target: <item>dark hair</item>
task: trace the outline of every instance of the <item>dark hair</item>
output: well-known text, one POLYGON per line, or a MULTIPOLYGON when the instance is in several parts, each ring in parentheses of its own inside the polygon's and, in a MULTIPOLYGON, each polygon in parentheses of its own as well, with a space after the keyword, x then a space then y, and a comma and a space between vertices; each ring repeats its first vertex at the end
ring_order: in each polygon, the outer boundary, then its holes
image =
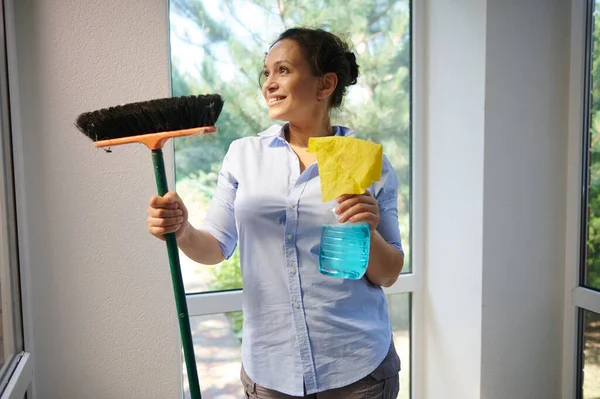
POLYGON ((282 33, 271 46, 282 40, 287 39, 295 41, 300 47, 312 71, 315 76, 322 76, 327 73, 332 72, 336 74, 338 79, 338 83, 331 97, 330 106, 334 108, 339 107, 342 103, 343 98, 347 91, 347 87, 356 84, 359 70, 354 53, 350 51, 347 43, 337 36, 331 33, 321 29, 299 28, 291 28, 282 33))

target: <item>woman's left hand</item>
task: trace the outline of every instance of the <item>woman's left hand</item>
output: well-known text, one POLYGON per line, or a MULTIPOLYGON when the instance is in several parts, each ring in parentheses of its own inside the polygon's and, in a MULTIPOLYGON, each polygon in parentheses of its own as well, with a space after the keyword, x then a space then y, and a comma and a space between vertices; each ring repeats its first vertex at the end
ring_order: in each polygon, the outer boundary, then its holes
POLYGON ((359 222, 367 222, 369 225, 372 233, 376 228, 380 221, 379 209, 377 201, 368 190, 363 195, 343 195, 337 199, 339 204, 335 210, 339 217, 338 220, 341 223, 348 221, 352 223, 359 222))

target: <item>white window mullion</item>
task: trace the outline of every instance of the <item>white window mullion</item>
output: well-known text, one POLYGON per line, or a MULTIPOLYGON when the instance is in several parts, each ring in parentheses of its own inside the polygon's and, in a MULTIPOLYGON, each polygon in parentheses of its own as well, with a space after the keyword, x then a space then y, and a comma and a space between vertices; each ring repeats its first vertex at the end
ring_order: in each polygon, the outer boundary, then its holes
POLYGON ((426 113, 424 97, 421 93, 426 93, 426 81, 425 77, 426 63, 425 54, 427 42, 425 24, 425 1, 411 1, 411 22, 412 26, 411 39, 411 51, 412 57, 411 72, 412 76, 411 101, 411 114, 412 118, 411 135, 412 151, 411 214, 411 261, 412 271, 410 283, 405 283, 412 293, 411 298, 411 354, 410 358, 411 382, 411 399, 421 398, 425 396, 425 377, 426 367, 424 363, 425 351, 424 330, 424 280, 426 264, 425 254, 426 242, 426 210, 423 204, 427 203, 426 182, 426 169, 427 149, 424 131, 426 113))
POLYGON ((572 299, 573 303, 576 307, 584 309, 595 313, 600 314, 600 292, 598 291, 583 287, 576 287, 572 292, 572 299))
POLYGON ((33 364, 30 353, 25 352, 19 355, 18 363, 0 399, 22 399, 25 395, 30 384, 33 378, 33 364))
POLYGON ((409 293, 415 291, 417 284, 417 279, 413 273, 408 273, 410 274, 405 274, 401 275, 393 286, 384 288, 384 293, 387 295, 400 294, 405 293, 409 293))
MULTIPOLYGON (((187 295, 187 300, 188 312, 190 317, 238 311, 242 311, 242 289, 222 292, 213 292, 187 295)), ((411 273, 406 275, 402 275, 392 287, 384 288, 384 292, 388 295, 407 293, 414 292, 417 285, 416 277, 411 273)))
POLYGON ((191 294, 187 295, 187 300, 188 312, 190 317, 232 312, 242 310, 242 290, 231 290, 233 291, 203 293, 199 294, 191 294))

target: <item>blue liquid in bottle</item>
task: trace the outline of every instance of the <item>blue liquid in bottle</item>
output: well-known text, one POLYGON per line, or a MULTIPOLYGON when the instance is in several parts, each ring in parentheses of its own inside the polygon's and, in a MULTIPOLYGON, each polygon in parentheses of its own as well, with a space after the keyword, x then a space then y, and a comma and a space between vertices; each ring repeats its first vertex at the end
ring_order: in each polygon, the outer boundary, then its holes
POLYGON ((322 228, 319 257, 319 267, 321 273, 330 276, 355 280, 362 278, 366 271, 369 259, 370 243, 370 226, 366 223, 349 223, 339 224, 325 225, 322 228))

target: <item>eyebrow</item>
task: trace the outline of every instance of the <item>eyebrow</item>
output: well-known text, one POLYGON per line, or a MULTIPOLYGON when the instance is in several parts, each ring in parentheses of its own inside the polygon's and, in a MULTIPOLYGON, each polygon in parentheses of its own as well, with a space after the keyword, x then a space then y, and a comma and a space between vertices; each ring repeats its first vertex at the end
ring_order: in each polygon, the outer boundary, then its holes
MULTIPOLYGON (((281 60, 276 62, 275 62, 273 66, 274 66, 274 67, 284 63, 290 64, 291 66, 291 63, 289 61, 285 60, 281 60)), ((263 69, 267 68, 266 67, 266 62, 263 66, 263 69)))

